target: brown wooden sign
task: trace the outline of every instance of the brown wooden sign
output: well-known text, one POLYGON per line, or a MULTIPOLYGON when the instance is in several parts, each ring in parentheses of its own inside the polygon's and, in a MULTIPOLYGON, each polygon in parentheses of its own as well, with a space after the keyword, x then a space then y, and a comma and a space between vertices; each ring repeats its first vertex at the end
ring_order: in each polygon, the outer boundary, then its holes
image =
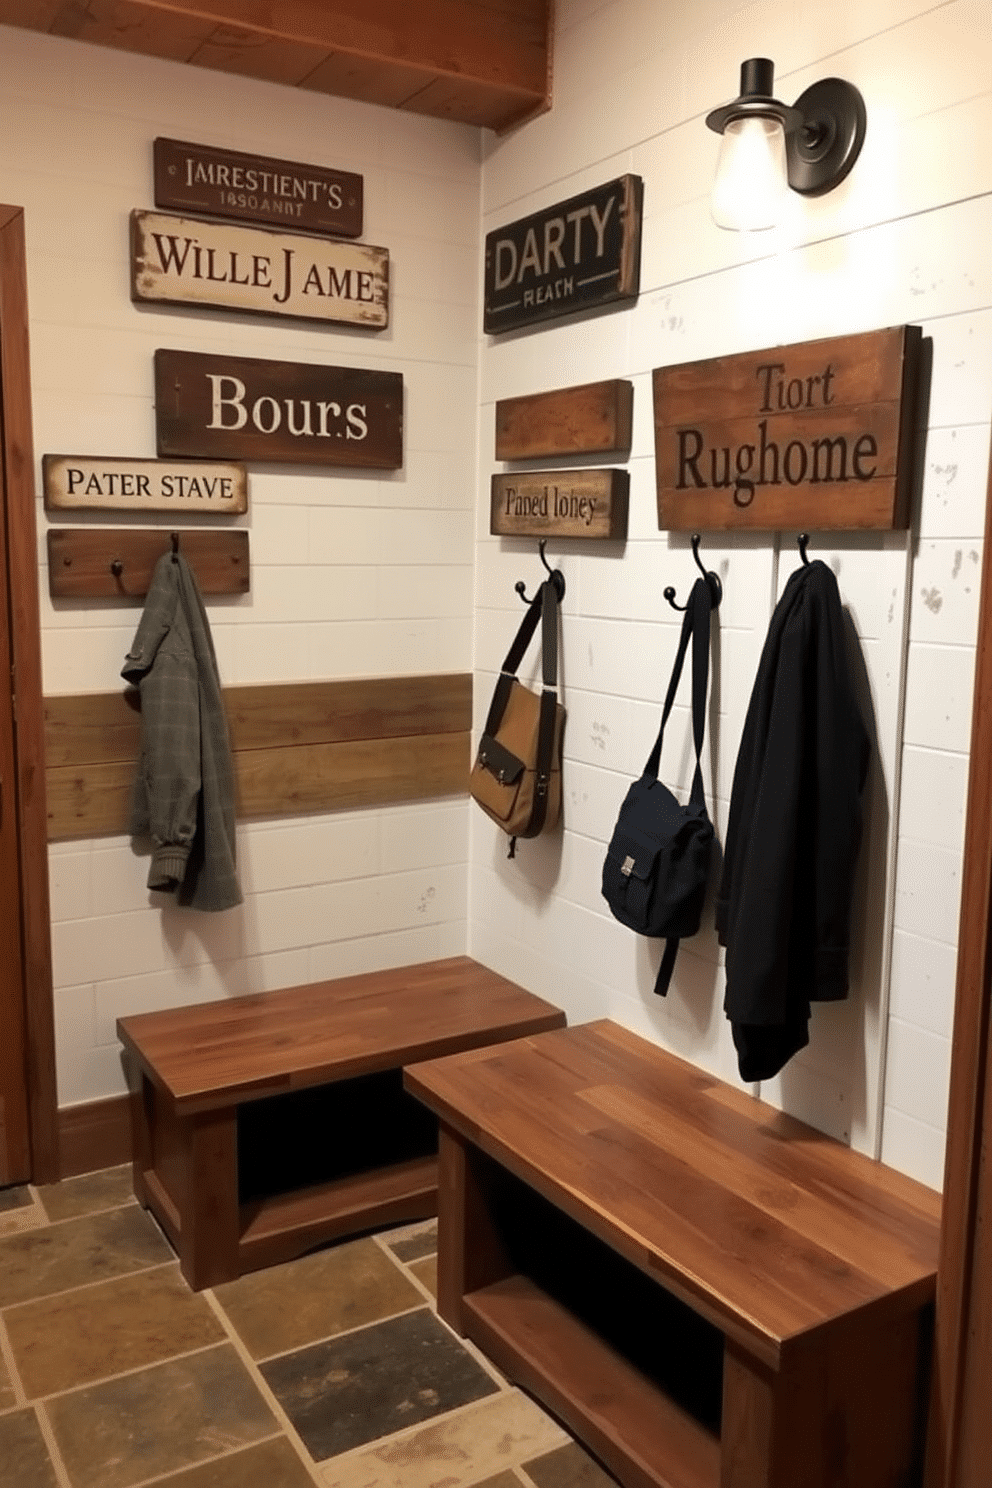
POLYGON ((388 326, 389 255, 384 248, 193 219, 134 210, 131 215, 132 300, 195 305, 348 324, 377 331, 388 326))
POLYGON ((514 474, 493 474, 491 484, 491 509, 490 532, 495 535, 603 539, 625 539, 627 532, 629 477, 627 470, 602 469, 545 471, 514 474))
POLYGON ((495 412, 495 455, 498 460, 530 459, 545 456, 603 453, 628 453, 631 446, 633 383, 621 380, 610 380, 498 401, 495 412))
MULTIPOLYGON (((54 598, 141 598, 148 592, 155 567, 164 553, 170 552, 172 534, 144 527, 115 530, 104 527, 49 527, 47 541, 50 595, 54 598)), ((242 529, 183 530, 178 536, 178 546, 192 567, 199 587, 204 594, 235 594, 249 591, 249 534, 242 529)))
POLYGON ((403 375, 384 371, 158 349, 155 354, 157 448, 160 456, 190 456, 270 462, 395 469, 403 464, 403 375))
POLYGON ((653 373, 658 527, 677 530, 748 528, 889 529, 908 525, 918 411, 921 329, 907 326, 657 369, 653 373))
POLYGON ((494 334, 592 308, 636 300, 639 288, 642 181, 639 176, 626 175, 489 233, 486 238, 484 290, 484 331, 494 334))
POLYGON ((154 180, 155 202, 158 206, 240 220, 295 228, 304 231, 348 237, 359 237, 363 229, 363 176, 352 173, 159 137, 154 142, 154 180))
POLYGON ((247 473, 244 464, 169 462, 141 459, 45 454, 42 463, 45 507, 50 510, 101 509, 124 511, 171 511, 185 515, 192 512, 216 515, 243 514, 247 509, 247 473))

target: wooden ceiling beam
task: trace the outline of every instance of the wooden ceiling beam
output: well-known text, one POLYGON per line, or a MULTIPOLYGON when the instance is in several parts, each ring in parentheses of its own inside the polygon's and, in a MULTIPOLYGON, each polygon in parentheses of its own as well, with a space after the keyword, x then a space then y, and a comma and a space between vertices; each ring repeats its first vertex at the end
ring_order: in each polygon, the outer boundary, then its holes
POLYGON ((0 0, 0 22, 42 30, 87 42, 147 54, 501 130, 546 110, 550 104, 550 60, 553 0, 355 0, 122 0, 0 0))

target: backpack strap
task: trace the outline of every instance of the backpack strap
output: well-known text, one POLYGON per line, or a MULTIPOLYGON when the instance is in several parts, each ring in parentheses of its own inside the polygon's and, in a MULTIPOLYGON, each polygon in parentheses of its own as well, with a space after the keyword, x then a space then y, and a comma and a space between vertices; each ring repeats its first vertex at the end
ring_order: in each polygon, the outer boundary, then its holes
POLYGON ((705 727, 705 706, 708 681, 710 638, 710 620, 713 607, 713 593, 706 579, 698 578, 694 585, 684 613, 678 648, 664 704, 659 732, 643 771, 657 780, 664 732, 677 692, 690 639, 692 643, 692 719, 696 765, 690 795, 691 802, 702 803, 704 798, 701 764, 701 756, 705 727))

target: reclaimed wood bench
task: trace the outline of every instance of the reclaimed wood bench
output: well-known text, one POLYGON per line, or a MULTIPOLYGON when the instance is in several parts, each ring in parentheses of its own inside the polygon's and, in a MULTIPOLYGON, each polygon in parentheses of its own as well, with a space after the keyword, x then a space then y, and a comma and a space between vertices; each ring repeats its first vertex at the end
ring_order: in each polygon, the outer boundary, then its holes
POLYGON ((437 1212, 437 1121, 402 1090, 402 1065, 565 1025, 562 1011, 464 956, 248 996, 121 1018, 117 1024, 133 1089, 134 1190, 141 1204, 151 1209, 175 1247, 187 1282, 196 1290, 301 1254, 327 1240, 380 1225, 427 1217, 437 1212))
POLYGON ((455 1329, 478 1344, 506 1374, 544 1402, 628 1488, 912 1488, 918 1477, 939 1227, 940 1196, 605 1020, 408 1067, 404 1084, 441 1119, 438 1310, 455 1329))

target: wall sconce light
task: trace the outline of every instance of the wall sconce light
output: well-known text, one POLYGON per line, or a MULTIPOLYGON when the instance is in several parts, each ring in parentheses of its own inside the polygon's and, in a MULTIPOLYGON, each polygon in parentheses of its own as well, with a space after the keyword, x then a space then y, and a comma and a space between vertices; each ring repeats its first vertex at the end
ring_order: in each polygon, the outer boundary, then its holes
POLYGON ((759 230, 774 226, 781 215, 787 186, 800 194, 812 196, 828 193, 846 177, 860 153, 865 134, 866 114, 863 98, 855 86, 838 78, 826 78, 807 88, 790 108, 773 97, 774 63, 767 58, 752 58, 741 64, 740 97, 706 116, 706 125, 723 136, 711 200, 712 215, 718 226, 739 231, 759 230))

